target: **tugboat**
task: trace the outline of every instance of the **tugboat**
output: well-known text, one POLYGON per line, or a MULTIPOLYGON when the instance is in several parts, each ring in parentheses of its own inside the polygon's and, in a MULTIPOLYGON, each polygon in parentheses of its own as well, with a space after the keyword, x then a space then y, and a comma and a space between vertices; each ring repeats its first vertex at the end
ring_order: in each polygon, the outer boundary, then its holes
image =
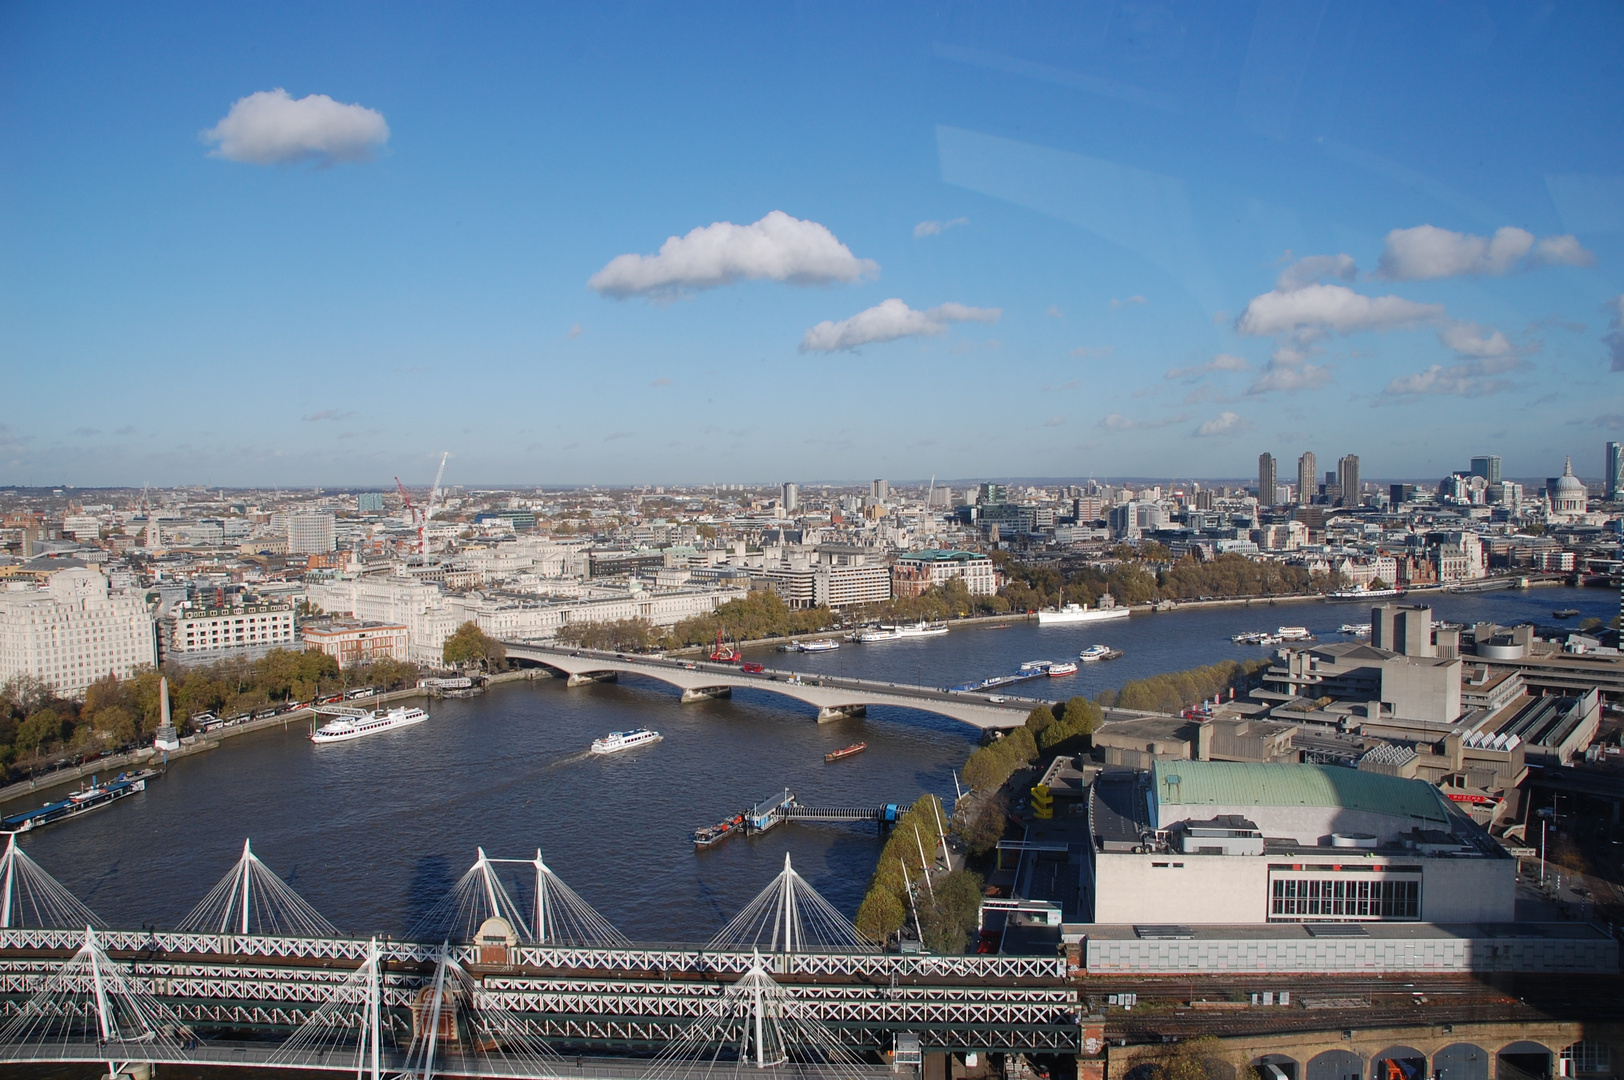
POLYGON ((860 742, 839 749, 825 755, 825 761, 831 763, 854 755, 866 750, 867 746, 866 742, 860 742))

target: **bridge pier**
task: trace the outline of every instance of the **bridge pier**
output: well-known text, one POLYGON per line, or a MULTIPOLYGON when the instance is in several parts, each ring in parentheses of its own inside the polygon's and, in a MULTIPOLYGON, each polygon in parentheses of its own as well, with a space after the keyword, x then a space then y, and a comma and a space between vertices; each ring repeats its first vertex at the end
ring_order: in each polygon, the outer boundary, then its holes
POLYGON ((684 689, 681 698, 681 703, 689 703, 699 701, 715 699, 730 698, 732 693, 732 687, 726 686, 704 687, 684 689))
POLYGON ((587 672, 568 675, 567 686, 572 687, 599 682, 618 682, 618 672, 612 671, 600 671, 598 672, 587 672))
POLYGON ((816 721, 820 723, 829 722, 852 718, 860 718, 866 716, 866 705, 842 705, 840 706, 821 706, 816 721))

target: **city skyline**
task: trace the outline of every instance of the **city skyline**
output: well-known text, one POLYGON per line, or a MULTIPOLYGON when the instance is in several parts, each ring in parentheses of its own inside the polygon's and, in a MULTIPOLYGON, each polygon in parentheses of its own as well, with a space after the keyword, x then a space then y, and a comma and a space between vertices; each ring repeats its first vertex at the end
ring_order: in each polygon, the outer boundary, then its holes
POLYGON ((1602 473, 1604 443, 1624 435, 1624 162, 1615 141, 1590 137, 1624 122, 1616 74, 1624 19, 1615 9, 1366 10, 1297 18, 1274 7, 1150 12, 1104 4, 1052 16, 839 8, 706 21, 649 9, 439 11, 430 9, 94 10, 98 35, 67 11, 14 8, 0 16, 1 200, 0 343, 17 403, 0 421, 0 484, 330 486, 420 483, 446 449, 458 484, 690 484, 750 472, 764 484, 813 475, 1068 477, 1255 476, 1259 451, 1277 454, 1281 481, 1309 448, 1327 470, 1352 451, 1365 479, 1437 480, 1492 452, 1509 478, 1602 473))

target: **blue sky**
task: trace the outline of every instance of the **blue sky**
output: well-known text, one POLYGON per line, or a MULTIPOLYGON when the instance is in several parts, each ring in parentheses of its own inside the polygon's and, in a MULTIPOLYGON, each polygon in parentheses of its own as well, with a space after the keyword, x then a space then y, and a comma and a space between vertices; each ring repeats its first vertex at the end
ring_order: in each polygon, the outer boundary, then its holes
POLYGON ((654 483, 996 476, 1248 476, 1258 455, 1359 454, 1367 477, 1438 478, 1476 453, 1500 453, 1508 476, 1552 476, 1569 453, 1581 475, 1599 475, 1603 441, 1624 436, 1624 67, 1624 8, 1604 4, 1100 3, 1009 5, 5 5, 0 10, 0 348, 6 371, 0 483, 368 484, 427 481, 443 449, 455 483, 654 483))

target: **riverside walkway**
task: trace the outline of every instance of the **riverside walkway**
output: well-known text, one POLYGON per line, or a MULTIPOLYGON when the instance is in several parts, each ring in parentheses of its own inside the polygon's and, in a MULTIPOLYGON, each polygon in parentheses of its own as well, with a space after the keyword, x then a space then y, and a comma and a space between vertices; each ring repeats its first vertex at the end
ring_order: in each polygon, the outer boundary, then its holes
POLYGON ((1046 703, 1039 699, 984 695, 871 680, 767 669, 756 672, 745 672, 740 665, 504 641, 508 658, 547 667, 568 677, 571 685, 610 680, 622 674, 647 677, 682 689, 684 702, 726 697, 739 688, 763 691, 792 698, 817 708, 820 722, 862 715, 869 706, 889 706, 930 712, 983 729, 1019 727, 1035 706, 1046 703))

